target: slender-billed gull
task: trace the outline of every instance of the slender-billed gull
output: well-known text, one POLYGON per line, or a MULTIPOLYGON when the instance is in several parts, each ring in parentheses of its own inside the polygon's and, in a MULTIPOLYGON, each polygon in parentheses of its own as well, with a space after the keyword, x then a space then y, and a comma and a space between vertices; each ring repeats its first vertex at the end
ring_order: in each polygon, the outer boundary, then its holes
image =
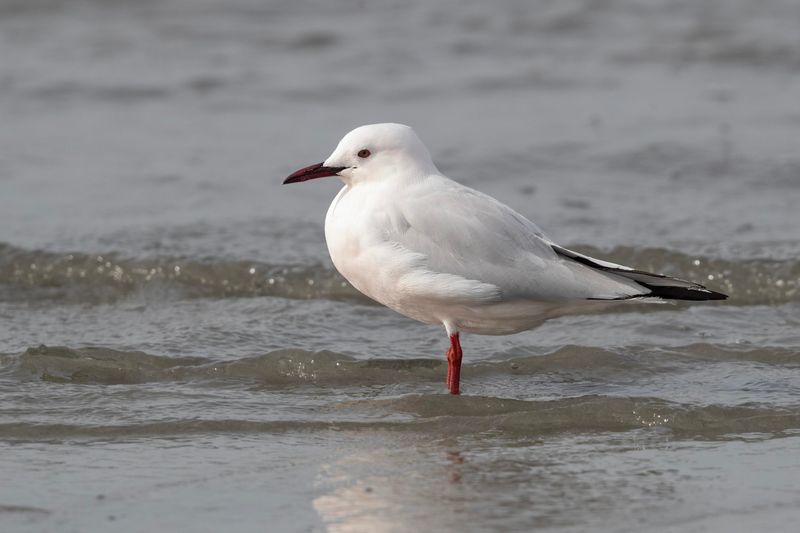
POLYGON ((639 270, 586 256, 555 244, 534 223, 501 202, 441 175, 427 150, 410 126, 389 123, 360 126, 347 134, 324 162, 299 169, 284 180, 285 185, 334 175, 345 183, 327 210, 325 234, 330 256, 336 268, 358 291, 402 314, 428 324, 442 324, 449 336, 447 385, 451 394, 459 394, 462 353, 458 332, 492 335, 511 334, 532 328, 552 317, 597 310, 607 305, 640 300, 722 300, 728 296, 691 282, 639 270))

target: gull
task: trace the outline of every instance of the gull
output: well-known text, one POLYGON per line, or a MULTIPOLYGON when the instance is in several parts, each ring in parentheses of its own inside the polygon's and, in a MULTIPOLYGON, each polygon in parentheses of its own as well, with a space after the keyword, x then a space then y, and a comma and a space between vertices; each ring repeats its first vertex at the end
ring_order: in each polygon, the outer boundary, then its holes
POLYGON ((695 283, 635 269, 584 255, 555 244, 537 225, 498 200, 443 176, 435 165, 427 149, 410 126, 389 123, 360 126, 345 135, 325 162, 304 167, 285 178, 284 185, 335 175, 345 184, 329 206, 325 221, 325 239, 334 266, 357 290, 374 300, 406 316, 428 324, 442 325, 450 339, 446 384, 451 394, 459 394, 462 353, 459 334, 507 335, 530 329, 551 318, 571 314, 592 312, 625 302, 675 300, 724 300, 728 296, 695 283))

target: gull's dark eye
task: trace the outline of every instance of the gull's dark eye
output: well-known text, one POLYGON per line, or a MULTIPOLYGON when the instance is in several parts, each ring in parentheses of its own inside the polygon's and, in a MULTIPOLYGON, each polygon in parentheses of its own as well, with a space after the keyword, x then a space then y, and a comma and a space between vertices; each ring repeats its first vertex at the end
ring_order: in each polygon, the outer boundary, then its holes
POLYGON ((362 158, 366 158, 370 156, 371 154, 371 152, 367 149, 362 149, 357 153, 358 157, 362 158))

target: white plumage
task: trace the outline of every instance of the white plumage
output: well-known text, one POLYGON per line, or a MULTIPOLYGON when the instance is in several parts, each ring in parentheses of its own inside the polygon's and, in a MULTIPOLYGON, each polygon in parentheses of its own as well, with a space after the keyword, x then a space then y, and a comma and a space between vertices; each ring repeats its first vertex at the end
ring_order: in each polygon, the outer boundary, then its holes
POLYGON ((461 331, 485 334, 508 334, 528 329, 553 316, 590 311, 613 302, 651 296, 687 299, 718 299, 724 296, 696 284, 644 272, 584 256, 557 246, 532 222, 499 201, 445 177, 438 171, 427 150, 410 127, 397 124, 377 124, 359 127, 347 134, 324 163, 307 167, 289 176, 286 184, 336 174, 345 184, 330 206, 324 227, 329 253, 338 271, 359 291, 394 310, 425 323, 444 325, 451 337, 461 331))

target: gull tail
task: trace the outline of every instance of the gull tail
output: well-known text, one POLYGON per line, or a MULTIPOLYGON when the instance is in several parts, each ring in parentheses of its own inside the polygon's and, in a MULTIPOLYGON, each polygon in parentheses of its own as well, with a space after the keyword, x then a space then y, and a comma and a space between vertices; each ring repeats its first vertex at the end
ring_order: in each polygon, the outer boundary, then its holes
POLYGON ((702 285, 688 281, 657 274, 637 270, 624 266, 596 259, 567 249, 551 243, 552 249, 561 257, 576 262, 593 269, 628 279, 650 291, 647 293, 624 297, 616 299, 649 298, 657 298, 675 300, 690 300, 694 301, 713 300, 727 300, 728 295, 711 290, 702 285))

